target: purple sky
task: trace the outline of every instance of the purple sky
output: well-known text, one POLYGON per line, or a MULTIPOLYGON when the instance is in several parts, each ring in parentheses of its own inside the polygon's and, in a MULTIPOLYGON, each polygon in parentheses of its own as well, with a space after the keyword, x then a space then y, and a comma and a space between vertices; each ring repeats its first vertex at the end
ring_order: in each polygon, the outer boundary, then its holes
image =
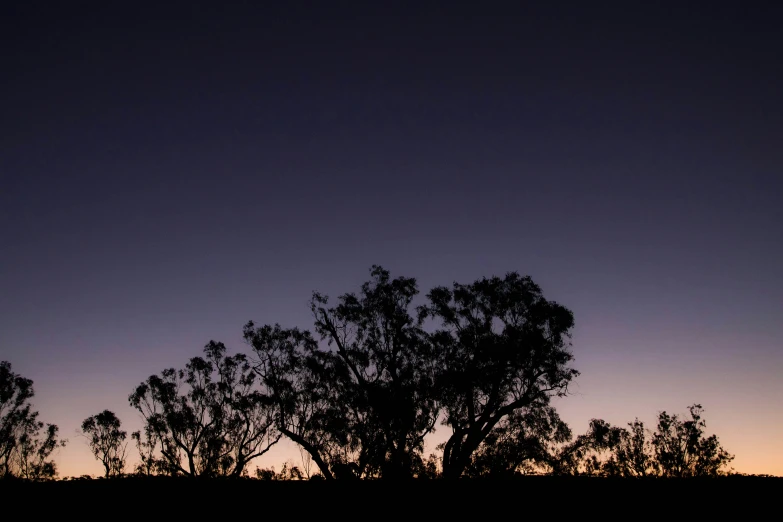
MULTIPOLYGON (((212 338, 244 352, 240 328, 248 320, 311 328, 307 300, 314 289, 333 296, 358 289, 373 263, 418 280, 422 289, 516 271, 533 276, 548 298, 559 301, 575 313, 573 349, 580 375, 572 396, 557 403, 562 415, 580 433, 594 416, 621 425, 637 417, 651 423, 659 410, 682 413, 694 402, 703 404, 708 427, 734 455, 737 472, 783 474, 783 275, 783 83, 782 6, 759 3, 686 7, 679 2, 643 7, 553 6, 494 11, 492 18, 471 9, 333 8, 263 11, 252 2, 233 8, 94 6, 24 2, 0 12, 0 100, 0 358, 34 381, 42 420, 57 423, 70 444, 56 456, 63 476, 101 472, 75 431, 83 418, 109 407, 133 430, 142 424, 126 400, 135 385, 166 367, 181 367, 212 338)), ((269 466, 300 457, 292 444, 283 444, 258 464, 269 466)), ((431 444, 446 436, 440 427, 431 444)))

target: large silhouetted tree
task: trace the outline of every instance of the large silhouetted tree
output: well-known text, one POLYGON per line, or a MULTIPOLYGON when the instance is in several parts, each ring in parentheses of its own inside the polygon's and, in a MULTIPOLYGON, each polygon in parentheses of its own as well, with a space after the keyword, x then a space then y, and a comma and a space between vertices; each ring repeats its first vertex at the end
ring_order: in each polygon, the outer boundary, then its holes
MULTIPOLYGON (((280 436, 274 426, 274 405, 272 400, 258 389, 255 375, 243 353, 227 357, 225 345, 211 341, 204 349, 205 357, 192 357, 183 370, 166 369, 159 375, 152 375, 129 396, 129 401, 143 416, 146 422, 144 442, 139 434, 137 444, 146 442, 157 447, 162 461, 160 468, 165 472, 190 476, 240 476, 251 460, 265 453, 279 440, 280 436)), ((147 447, 149 463, 153 467, 156 459, 147 447)))
POLYGON ((376 476, 387 478, 410 477, 421 464, 424 437, 432 431, 438 414, 437 398, 434 386, 438 358, 428 337, 422 327, 423 318, 415 313, 412 302, 418 291, 415 279, 399 277, 391 280, 390 273, 377 265, 371 268, 371 281, 365 283, 358 294, 350 293, 339 296, 336 306, 330 308, 327 296, 315 293, 311 302, 316 331, 329 347, 321 349, 309 333, 267 326, 256 329, 251 322, 245 327, 245 336, 258 356, 258 372, 280 402, 280 429, 309 452, 325 477, 376 476))
POLYGON ((572 359, 568 342, 574 317, 568 309, 543 297, 541 290, 529 277, 510 273, 503 277, 484 278, 468 285, 454 283, 453 288, 437 287, 428 294, 430 302, 423 313, 440 321, 443 328, 432 336, 443 362, 438 381, 440 402, 445 411, 444 423, 452 428, 452 433, 444 445, 442 461, 444 478, 460 477, 471 463, 475 453, 500 422, 533 404, 546 404, 550 397, 565 395, 568 385, 578 372, 567 365, 572 359))
POLYGON ((64 446, 66 442, 58 440, 58 426, 38 421, 38 412, 34 411, 30 402, 34 395, 33 381, 14 373, 10 363, 3 360, 0 364, 0 477, 16 477, 34 480, 55 478, 57 472, 55 463, 49 459, 56 448, 64 446))
POLYGON ((125 466, 126 445, 127 432, 121 430, 121 422, 114 413, 107 409, 97 414, 89 417, 83 421, 81 427, 83 434, 87 437, 89 446, 96 459, 100 461, 104 467, 106 478, 123 474, 125 466))
POLYGON ((416 279, 400 277, 391 280, 389 271, 374 265, 371 270, 372 281, 364 283, 358 295, 351 293, 340 296, 336 307, 328 307, 328 298, 315 292, 311 305, 317 332, 334 350, 343 381, 339 384, 353 407, 353 432, 361 446, 358 463, 360 473, 388 478, 410 477, 415 466, 420 463, 424 437, 433 430, 438 414, 438 405, 434 387, 438 358, 428 337, 422 327, 423 317, 417 316, 411 302, 418 293, 416 279))

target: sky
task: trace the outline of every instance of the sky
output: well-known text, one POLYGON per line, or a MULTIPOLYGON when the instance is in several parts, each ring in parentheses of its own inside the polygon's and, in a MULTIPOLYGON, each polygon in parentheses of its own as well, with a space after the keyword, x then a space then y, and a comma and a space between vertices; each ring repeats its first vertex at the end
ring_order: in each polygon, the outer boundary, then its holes
MULTIPOLYGON (((0 358, 34 383, 40 420, 57 424, 69 444, 56 455, 61 477, 102 473, 77 430, 82 420, 108 407, 131 432, 143 424, 126 399, 137 384, 166 367, 182 367, 212 339, 226 343, 231 353, 250 352, 240 333, 246 321, 312 328, 308 301, 314 289, 334 297, 359 289, 373 263, 418 281, 421 290, 515 271, 531 276, 549 298, 574 311, 573 366, 581 372, 568 396, 555 404, 575 433, 585 432, 592 417, 623 425, 637 417, 651 424, 659 411, 684 414, 693 402, 703 405, 708 428, 735 457, 732 466, 738 472, 783 475, 783 204, 783 39, 783 7, 770 2, 652 3, 511 3, 488 6, 417 3, 256 3, 100 3, 32 1, 0 7, 0 358)), ((265 468, 301 458, 293 443, 281 443, 256 463, 265 468)), ((439 426, 427 449, 446 437, 448 428, 439 426)))

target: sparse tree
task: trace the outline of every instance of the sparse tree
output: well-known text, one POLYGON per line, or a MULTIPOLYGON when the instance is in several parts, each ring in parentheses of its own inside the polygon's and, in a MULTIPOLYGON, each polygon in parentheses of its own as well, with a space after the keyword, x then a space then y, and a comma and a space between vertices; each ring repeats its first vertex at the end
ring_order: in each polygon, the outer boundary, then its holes
POLYGON ((312 475, 311 473, 313 461, 311 454, 303 449, 301 446, 298 446, 300 456, 302 463, 301 469, 304 477, 309 480, 312 475))
POLYGON ((58 439, 58 426, 51 424, 47 424, 37 421, 33 418, 27 425, 18 440, 17 448, 12 456, 12 475, 25 479, 37 481, 54 479, 57 475, 57 467, 53 460, 48 460, 57 448, 64 447, 67 441, 58 439))
POLYGON ((428 294, 430 303, 422 312, 440 321, 442 328, 431 336, 443 361, 438 381, 440 402, 445 411, 444 423, 452 428, 452 434, 444 445, 442 461, 444 478, 459 478, 471 463, 474 455, 499 423, 518 412, 535 404, 547 403, 550 397, 566 395, 568 383, 579 373, 568 365, 573 357, 568 348, 573 316, 568 309, 543 297, 540 287, 527 276, 510 273, 503 277, 484 278, 468 285, 454 283, 453 288, 437 287, 428 294))
POLYGON ((33 381, 14 373, 10 363, 3 360, 0 364, 0 477, 15 477, 33 480, 42 480, 54 478, 57 473, 56 464, 49 458, 56 449, 65 445, 66 441, 58 440, 58 426, 51 424, 45 424, 38 420, 38 412, 32 410, 30 400, 34 397, 33 381))
MULTIPOLYGON (((266 452, 281 438, 274 426, 274 406, 270 398, 257 390, 256 377, 243 353, 227 357, 225 345, 211 341, 204 349, 205 357, 193 357, 182 370, 166 369, 159 375, 152 375, 130 395, 129 401, 145 418, 148 444, 155 444, 164 463, 162 468, 169 473, 190 476, 241 476, 248 463, 266 452)), ((145 448, 151 458, 154 453, 145 448)), ((142 442, 140 433, 136 443, 142 442)))
POLYGON ((83 421, 81 427, 83 434, 87 437, 89 446, 96 459, 100 461, 104 467, 105 473, 105 478, 122 475, 124 471, 127 445, 125 441, 127 437, 127 432, 121 430, 121 422, 114 413, 108 410, 89 417, 83 421))
POLYGON ((150 423, 146 423, 143 430, 138 430, 132 433, 131 437, 139 454, 139 460, 134 469, 136 474, 142 476, 151 476, 161 474, 167 474, 166 461, 158 456, 158 450, 159 445, 153 427, 150 423))

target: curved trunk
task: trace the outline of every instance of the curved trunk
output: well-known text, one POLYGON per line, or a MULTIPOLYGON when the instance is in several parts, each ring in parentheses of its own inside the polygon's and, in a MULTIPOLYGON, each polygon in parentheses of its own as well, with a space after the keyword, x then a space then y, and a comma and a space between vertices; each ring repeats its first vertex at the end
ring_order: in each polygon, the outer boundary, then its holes
POLYGON ((309 453, 323 475, 325 479, 329 480, 334 478, 334 477, 329 467, 319 454, 318 450, 313 445, 309 443, 302 437, 294 433, 287 429, 281 427, 280 431, 290 439, 304 448, 309 453))

